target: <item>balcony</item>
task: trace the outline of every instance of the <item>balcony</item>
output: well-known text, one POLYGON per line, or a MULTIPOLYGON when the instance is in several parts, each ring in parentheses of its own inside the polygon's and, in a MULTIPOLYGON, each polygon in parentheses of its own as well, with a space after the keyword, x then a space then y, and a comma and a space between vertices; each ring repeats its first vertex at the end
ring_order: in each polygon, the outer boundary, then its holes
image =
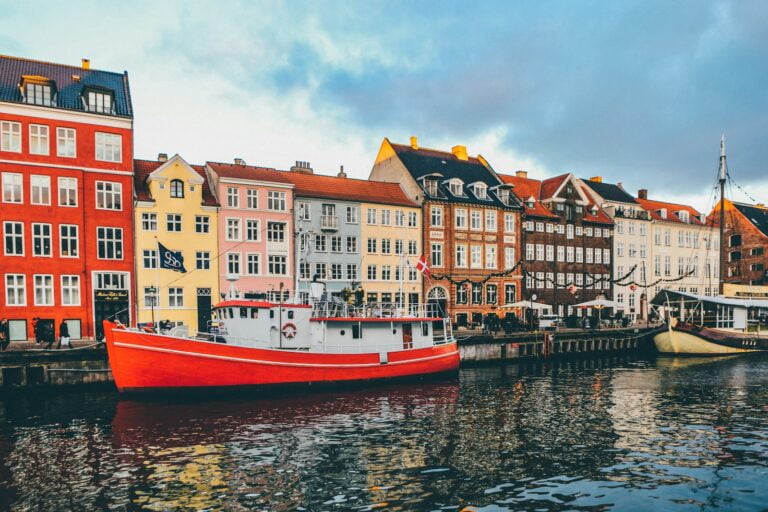
POLYGON ((338 217, 334 215, 322 215, 320 218, 320 226, 321 230, 326 231, 337 231, 339 222, 338 217))

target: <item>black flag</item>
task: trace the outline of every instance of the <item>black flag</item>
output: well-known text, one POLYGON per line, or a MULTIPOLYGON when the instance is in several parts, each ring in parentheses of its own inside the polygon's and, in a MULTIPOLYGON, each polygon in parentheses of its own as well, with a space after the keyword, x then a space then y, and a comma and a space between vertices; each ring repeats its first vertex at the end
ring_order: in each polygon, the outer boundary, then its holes
POLYGON ((158 242, 159 249, 160 269, 168 269, 179 272, 186 273, 186 269, 184 267, 183 257, 181 251, 171 251, 158 242))

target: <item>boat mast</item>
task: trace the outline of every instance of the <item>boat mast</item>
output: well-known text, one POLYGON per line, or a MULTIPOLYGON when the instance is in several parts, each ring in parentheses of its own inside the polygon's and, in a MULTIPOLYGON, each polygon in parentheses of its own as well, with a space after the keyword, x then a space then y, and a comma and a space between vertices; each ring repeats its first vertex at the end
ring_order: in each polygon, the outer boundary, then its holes
POLYGON ((718 178, 719 178, 720 194, 719 244, 719 295, 724 293, 725 251, 725 242, 724 238, 725 228, 725 185, 727 174, 727 166, 725 148, 724 133, 721 137, 720 147, 721 147, 718 178))

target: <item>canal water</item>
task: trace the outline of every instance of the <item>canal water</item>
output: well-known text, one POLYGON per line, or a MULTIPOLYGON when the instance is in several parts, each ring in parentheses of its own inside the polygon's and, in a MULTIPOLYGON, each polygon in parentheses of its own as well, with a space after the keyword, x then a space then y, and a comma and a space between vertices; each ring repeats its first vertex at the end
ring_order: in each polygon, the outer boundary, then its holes
POLYGON ((457 377, 374 388, 225 398, 197 397, 136 401, 105 392, 4 395, 0 400, 0 510, 312 510, 487 510, 765 510, 768 505, 768 356, 717 359, 595 359, 522 366, 515 365, 462 369, 457 377))

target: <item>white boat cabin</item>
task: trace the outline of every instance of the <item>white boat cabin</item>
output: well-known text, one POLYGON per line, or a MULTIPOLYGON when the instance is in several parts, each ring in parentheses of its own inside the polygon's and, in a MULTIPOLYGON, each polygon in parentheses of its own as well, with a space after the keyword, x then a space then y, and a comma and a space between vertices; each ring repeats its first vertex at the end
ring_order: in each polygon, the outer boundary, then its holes
POLYGON ((731 331, 768 333, 768 300, 764 299, 741 298, 699 295, 672 290, 661 290, 651 302, 652 306, 658 311, 660 315, 667 319, 671 316, 695 325, 731 331))

